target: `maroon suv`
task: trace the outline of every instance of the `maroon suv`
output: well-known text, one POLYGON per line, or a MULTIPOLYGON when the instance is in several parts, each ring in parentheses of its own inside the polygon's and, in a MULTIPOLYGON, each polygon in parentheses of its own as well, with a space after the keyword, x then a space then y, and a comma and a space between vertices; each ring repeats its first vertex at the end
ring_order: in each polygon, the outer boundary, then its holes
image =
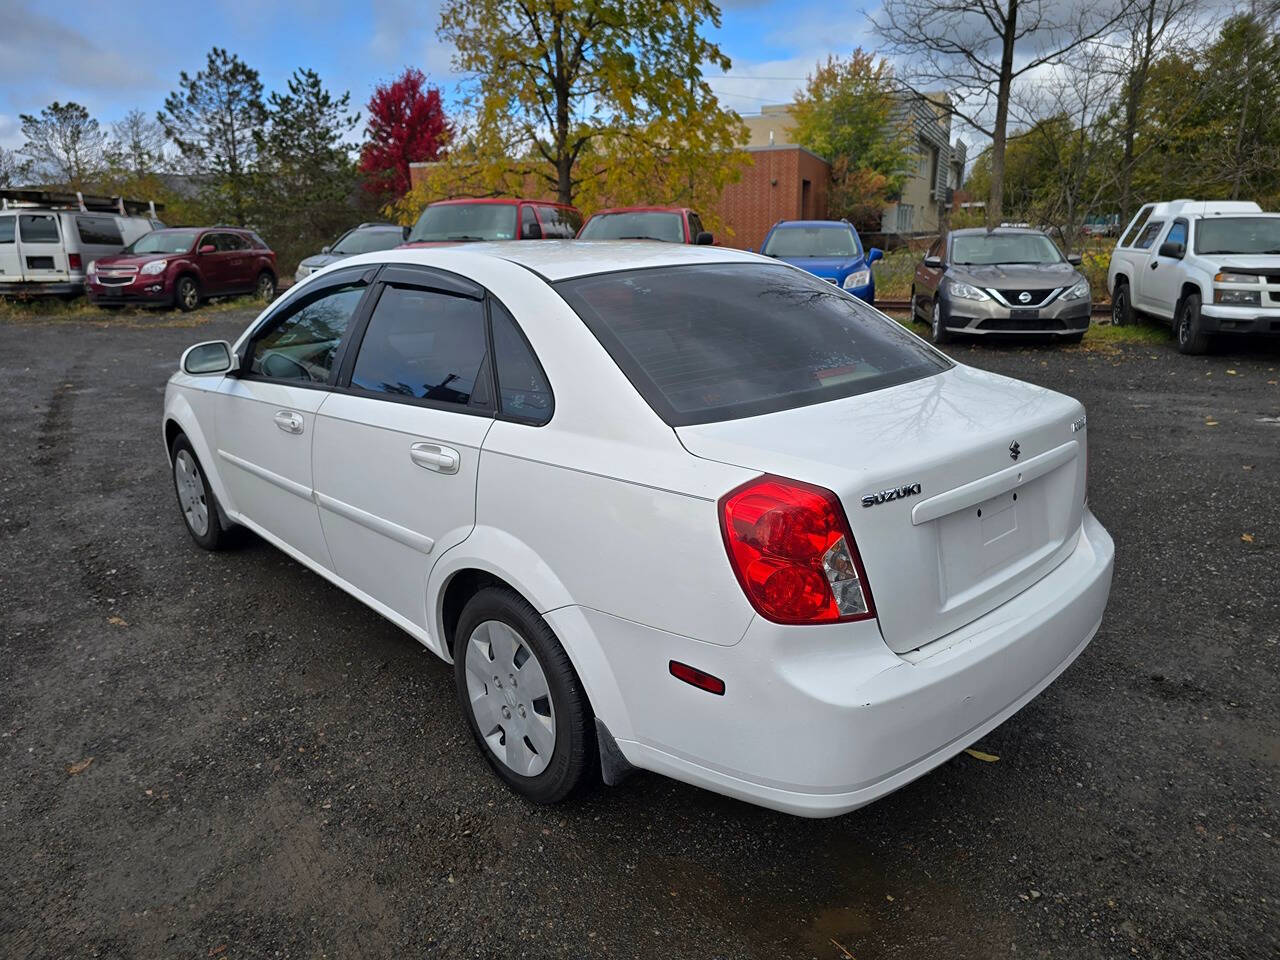
POLYGON ((218 227, 210 228, 164 228, 147 233, 115 255, 99 258, 86 267, 86 291, 92 303, 103 305, 138 304, 174 305, 185 311, 194 310, 205 297, 253 293, 265 301, 273 300, 277 287, 275 254, 255 232, 244 228, 218 227))

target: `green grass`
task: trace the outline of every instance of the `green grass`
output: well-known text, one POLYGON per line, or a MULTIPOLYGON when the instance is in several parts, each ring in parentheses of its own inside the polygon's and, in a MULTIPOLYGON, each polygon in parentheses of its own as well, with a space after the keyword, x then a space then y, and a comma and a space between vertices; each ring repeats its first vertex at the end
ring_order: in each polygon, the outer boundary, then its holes
POLYGON ((886 300, 907 300, 910 295, 910 290, 915 270, 924 254, 904 247, 887 253, 882 261, 875 264, 873 268, 875 279, 877 297, 886 300))
POLYGON ((0 323, 94 322, 130 326, 196 326, 221 313, 260 309, 261 303, 252 296, 221 298, 207 302, 189 315, 175 309, 126 306, 114 309, 105 309, 89 302, 87 298, 81 297, 69 301, 54 297, 23 299, 0 298, 0 323))

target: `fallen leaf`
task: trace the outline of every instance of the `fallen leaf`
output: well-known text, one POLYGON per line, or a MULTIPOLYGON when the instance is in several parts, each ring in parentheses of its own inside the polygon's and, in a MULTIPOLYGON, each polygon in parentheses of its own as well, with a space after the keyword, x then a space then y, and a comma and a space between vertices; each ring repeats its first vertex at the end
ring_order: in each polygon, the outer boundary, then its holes
POLYGON ((219 955, 225 952, 227 948, 227 944, 221 944, 210 949, 207 955, 211 957, 219 955))
POLYGON ((971 748, 966 748, 964 752, 978 760, 990 763, 998 761, 1000 759, 998 756, 987 753, 971 748))
POLYGON ((1226 372, 1229 375, 1237 375, 1237 371, 1234 369, 1227 369, 1226 372))
POLYGON ((126 627, 129 625, 127 621, 118 616, 110 616, 108 619, 108 623, 115 626, 126 627))
POLYGON ((1210 427, 1217 426, 1219 421, 1212 420, 1205 420, 1205 426, 1210 427))
POLYGON ((70 765, 66 769, 68 774, 73 776, 81 773, 88 769, 94 758, 91 756, 70 765))
POLYGON ((1249 533, 1245 533, 1241 535, 1241 541, 1248 543, 1254 543, 1254 536, 1249 533))

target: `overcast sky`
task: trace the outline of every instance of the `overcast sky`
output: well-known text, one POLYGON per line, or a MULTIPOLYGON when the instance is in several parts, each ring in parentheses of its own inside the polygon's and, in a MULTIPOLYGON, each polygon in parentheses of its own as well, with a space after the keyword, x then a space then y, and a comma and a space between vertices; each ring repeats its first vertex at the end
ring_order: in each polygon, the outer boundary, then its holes
MULTIPOLYGON (((359 5, 328 0, 225 0, 203 3, 34 3, 27 0, 0 0, 0 147, 20 146, 19 113, 35 113, 54 100, 79 102, 105 124, 136 107, 153 114, 177 84, 180 71, 201 70, 210 46, 223 46, 260 71, 266 90, 282 88, 288 75, 299 65, 315 69, 332 90, 350 90, 353 104, 363 107, 378 82, 387 80, 408 64, 422 68, 451 100, 459 79, 450 68, 451 49, 436 41, 437 1, 377 0, 359 5)), ((734 63, 729 75, 708 78, 722 102, 743 114, 759 112, 761 104, 787 101, 819 58, 874 46, 863 7, 831 0, 732 0, 723 3, 723 26, 714 36, 734 63)))

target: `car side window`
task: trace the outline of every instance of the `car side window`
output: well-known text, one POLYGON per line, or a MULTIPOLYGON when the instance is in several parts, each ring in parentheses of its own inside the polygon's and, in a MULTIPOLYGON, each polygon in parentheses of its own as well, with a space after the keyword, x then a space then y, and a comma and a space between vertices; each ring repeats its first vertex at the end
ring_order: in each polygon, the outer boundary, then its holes
POLYGON ((58 218, 54 215, 44 214, 24 214, 19 216, 21 240, 25 243, 55 243, 59 242, 58 218))
POLYGON ((500 303, 491 300, 490 315, 491 319, 495 370, 497 378, 501 412, 504 416, 539 426, 549 421, 553 410, 553 397, 544 373, 530 346, 509 311, 500 303))
POLYGON ((1131 227, 1127 230, 1125 235, 1120 241, 1120 246, 1125 247, 1129 247, 1134 245, 1135 238, 1139 236, 1150 217, 1155 205, 1149 204, 1143 206, 1140 210, 1131 227))
POLYGON ((15 242, 15 219, 12 215, 5 217, 0 217, 0 244, 11 244, 15 242))
POLYGON ((568 216, 568 211, 548 204, 543 204, 538 207, 538 216, 542 226, 544 239, 571 239, 577 234, 568 216))
POLYGON ((221 233, 215 235, 214 244, 220 252, 238 252, 246 247, 242 240, 238 235, 231 233, 221 233))
POLYGON ((704 228, 700 219, 696 213, 690 212, 688 216, 688 224, 690 232, 690 241, 696 242, 697 238, 700 233, 704 232, 704 228))
POLYGON ((1179 219, 1174 221, 1164 242, 1180 244, 1185 248, 1187 243, 1187 221, 1179 219))
POLYGON ((287 305, 255 334, 248 352, 248 373, 259 377, 310 384, 323 384, 329 381, 339 346, 366 289, 364 282, 358 281, 323 289, 287 305))
POLYGON ((521 232, 520 236, 522 240, 539 239, 542 235, 539 230, 535 229, 539 226, 536 214, 532 205, 526 204, 521 207, 521 215, 520 226, 521 232))
POLYGON ((413 287, 385 286, 381 292, 360 345, 349 385, 360 390, 464 407, 484 404, 484 376, 482 372, 487 352, 483 302, 467 297, 413 287))
POLYGON ((942 237, 938 237, 931 245, 926 253, 926 257, 941 257, 942 253, 943 243, 942 237))
POLYGON ((1138 249, 1149 249, 1165 225, 1163 221, 1149 221, 1144 229, 1135 242, 1134 247, 1138 249))
POLYGON ((77 230, 81 243, 88 245, 102 245, 123 246, 124 242, 119 228, 114 219, 99 217, 76 217, 77 230))

